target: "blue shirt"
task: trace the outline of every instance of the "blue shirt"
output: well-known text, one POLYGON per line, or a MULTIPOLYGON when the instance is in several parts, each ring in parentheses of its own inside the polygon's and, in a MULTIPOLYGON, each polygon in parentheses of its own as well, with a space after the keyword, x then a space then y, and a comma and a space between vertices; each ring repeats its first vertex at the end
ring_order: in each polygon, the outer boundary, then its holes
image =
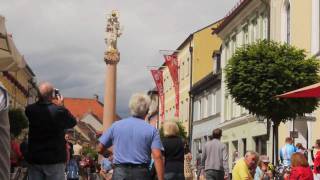
POLYGON ((104 170, 108 171, 112 169, 112 165, 109 159, 108 158, 104 158, 102 161, 101 165, 104 170))
POLYGON ((281 148, 280 153, 280 157, 283 162, 282 162, 284 166, 290 166, 291 164, 291 157, 293 153, 297 152, 297 148, 294 146, 290 144, 286 144, 285 146, 281 148))
POLYGON ((113 162, 116 164, 130 163, 135 164, 149 164, 151 157, 151 149, 163 149, 158 130, 141 119, 133 117, 131 117, 115 122, 107 131, 103 133, 99 140, 101 144, 103 144, 107 149, 113 145, 114 158, 113 162))

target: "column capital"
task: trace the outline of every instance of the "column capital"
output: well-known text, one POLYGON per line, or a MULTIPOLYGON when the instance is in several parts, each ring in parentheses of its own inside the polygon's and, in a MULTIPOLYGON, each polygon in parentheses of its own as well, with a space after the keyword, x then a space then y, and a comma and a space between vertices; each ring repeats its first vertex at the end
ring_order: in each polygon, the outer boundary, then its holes
POLYGON ((107 65, 110 64, 110 65, 115 64, 117 64, 120 60, 120 52, 116 50, 114 51, 108 51, 104 53, 104 60, 107 65))

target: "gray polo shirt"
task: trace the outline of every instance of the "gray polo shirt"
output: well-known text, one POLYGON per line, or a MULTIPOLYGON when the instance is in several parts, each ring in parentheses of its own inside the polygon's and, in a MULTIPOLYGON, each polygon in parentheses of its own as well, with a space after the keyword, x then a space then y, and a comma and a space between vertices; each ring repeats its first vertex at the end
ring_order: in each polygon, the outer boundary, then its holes
POLYGON ((205 170, 213 170, 224 171, 225 173, 229 173, 228 160, 228 154, 227 150, 226 145, 220 142, 221 141, 217 139, 213 139, 213 140, 207 142, 202 153, 201 163, 205 168, 205 170))

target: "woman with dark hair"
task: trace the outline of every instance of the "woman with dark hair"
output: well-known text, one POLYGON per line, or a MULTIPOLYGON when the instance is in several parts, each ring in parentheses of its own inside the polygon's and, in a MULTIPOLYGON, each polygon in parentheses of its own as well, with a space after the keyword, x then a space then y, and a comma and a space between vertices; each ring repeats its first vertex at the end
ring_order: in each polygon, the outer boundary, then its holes
POLYGON ((308 158, 308 154, 306 149, 301 143, 297 143, 296 145, 297 149, 297 152, 302 153, 306 158, 307 159, 308 158))
POLYGON ((294 153, 291 157, 291 170, 290 175, 285 179, 292 180, 313 180, 313 174, 309 165, 304 155, 300 153, 294 153))
POLYGON ((163 128, 164 137, 162 140, 163 145, 164 149, 165 165, 165 180, 183 180, 185 179, 184 174, 184 145, 183 141, 181 137, 179 137, 179 129, 177 123, 173 121, 168 121, 164 123, 163 128))

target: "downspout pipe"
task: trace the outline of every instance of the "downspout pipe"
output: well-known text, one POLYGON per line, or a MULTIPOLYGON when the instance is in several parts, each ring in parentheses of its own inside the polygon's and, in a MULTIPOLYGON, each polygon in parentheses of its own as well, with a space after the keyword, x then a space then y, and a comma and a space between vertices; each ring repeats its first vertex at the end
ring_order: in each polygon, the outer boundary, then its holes
POLYGON ((193 123, 193 96, 190 92, 190 91, 192 87, 192 83, 193 67, 193 52, 192 41, 193 37, 192 37, 189 44, 190 60, 190 82, 189 99, 189 147, 191 152, 192 146, 192 137, 193 129, 192 131, 193 123))

